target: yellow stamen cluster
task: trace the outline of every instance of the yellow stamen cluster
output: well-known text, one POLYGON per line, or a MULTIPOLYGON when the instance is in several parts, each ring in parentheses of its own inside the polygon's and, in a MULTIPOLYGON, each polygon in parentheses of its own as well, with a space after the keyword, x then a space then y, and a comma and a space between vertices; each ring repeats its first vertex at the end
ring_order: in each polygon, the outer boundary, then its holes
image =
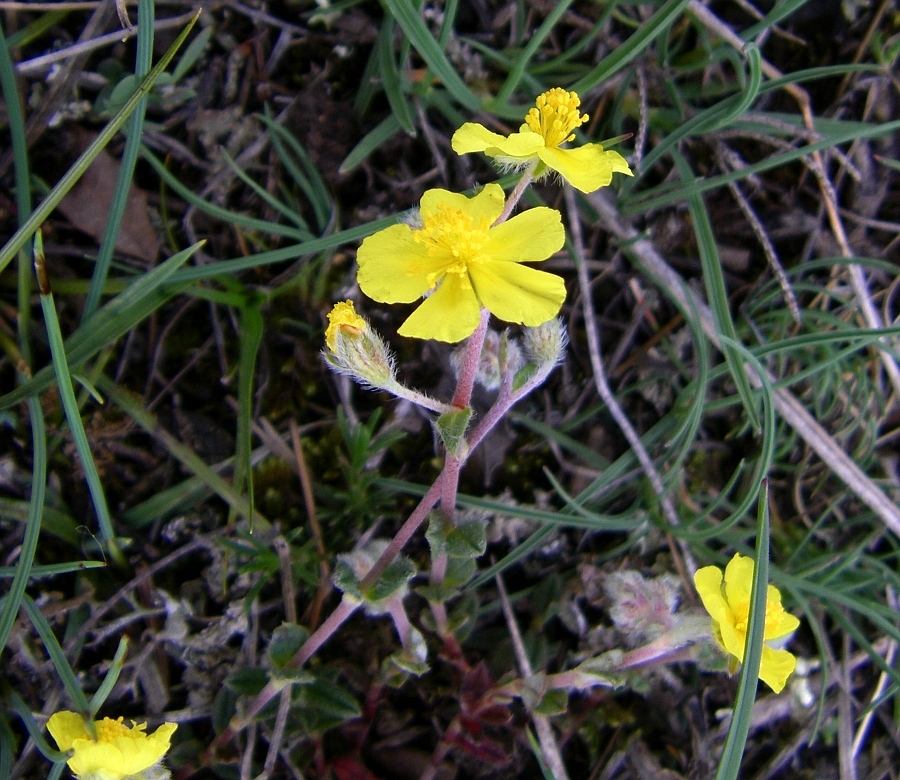
POLYGON ((134 724, 132 729, 124 725, 122 716, 117 721, 107 717, 95 723, 95 727, 97 732, 97 741, 102 742, 112 742, 118 737, 138 738, 147 736, 143 733, 146 729, 147 723, 134 724))
POLYGON ((524 121, 532 131, 542 136, 547 147, 557 147, 561 144, 575 139, 573 131, 588 121, 589 115, 581 115, 579 111, 580 100, 576 92, 568 92, 561 88, 554 88, 538 96, 535 107, 530 109, 524 121))
POLYGON ((488 232, 490 227, 488 219, 483 216, 476 222, 469 214, 445 204, 440 204, 434 213, 423 215, 423 225, 421 230, 415 231, 414 241, 423 244, 430 257, 451 257, 457 262, 451 262, 438 272, 429 274, 430 280, 434 284, 443 274, 452 273, 465 278, 469 264, 485 262, 484 248, 489 238, 488 232))

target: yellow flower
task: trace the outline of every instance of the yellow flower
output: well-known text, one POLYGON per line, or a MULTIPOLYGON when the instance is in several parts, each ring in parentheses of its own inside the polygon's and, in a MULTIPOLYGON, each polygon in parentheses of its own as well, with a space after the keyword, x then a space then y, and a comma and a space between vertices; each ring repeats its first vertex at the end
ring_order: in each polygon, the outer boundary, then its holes
POLYGON ((125 726, 121 717, 117 720, 106 718, 95 722, 96 740, 92 738, 82 717, 76 713, 68 711, 60 711, 51 716, 47 724, 48 729, 62 751, 72 751, 67 763, 75 777, 85 780, 122 780, 126 778, 137 777, 160 762, 170 745, 171 736, 178 726, 174 723, 165 723, 150 735, 145 733, 146 723, 125 726))
MULTIPOLYGON (((725 569, 724 578, 720 567, 709 566, 699 569, 694 576, 695 586, 713 622, 713 633, 718 643, 734 660, 734 666, 743 661, 749 618, 750 602, 755 562, 750 558, 736 553, 725 569)), ((781 691, 796 665, 796 659, 789 651, 773 648, 767 644, 763 646, 759 677, 777 693, 781 691)), ((799 619, 783 610, 779 589, 769 584, 767 592, 764 638, 766 643, 785 638, 799 626, 799 619)))
POLYGON ((433 291, 398 330, 401 335, 456 343, 472 334, 479 322, 482 306, 503 321, 535 327, 555 317, 565 298, 565 287, 561 278, 520 264, 544 260, 562 247, 565 235, 559 212, 543 206, 527 210, 498 225, 493 225, 503 210, 506 197, 498 184, 489 184, 473 198, 439 189, 426 190, 420 204, 421 228, 399 223, 366 238, 358 250, 358 282, 362 291, 372 299, 386 303, 410 303, 433 291))
POLYGON ((329 324, 326 330, 325 336, 327 348, 333 352, 337 352, 337 340, 339 332, 352 336, 362 335, 368 328, 367 321, 356 313, 352 301, 347 300, 336 304, 328 315, 329 324))
POLYGON ((537 178, 549 168, 559 173, 564 179, 582 192, 590 192, 610 184, 614 173, 633 175, 625 159, 616 151, 605 151, 600 144, 587 144, 573 149, 561 148, 562 144, 575 140, 574 130, 586 122, 589 117, 579 113, 580 100, 576 93, 555 88, 538 96, 535 107, 530 109, 519 131, 507 137, 493 132, 478 123, 466 123, 454 133, 451 143, 454 150, 460 155, 473 152, 483 152, 505 166, 518 169, 537 161, 542 164, 534 171, 537 178))

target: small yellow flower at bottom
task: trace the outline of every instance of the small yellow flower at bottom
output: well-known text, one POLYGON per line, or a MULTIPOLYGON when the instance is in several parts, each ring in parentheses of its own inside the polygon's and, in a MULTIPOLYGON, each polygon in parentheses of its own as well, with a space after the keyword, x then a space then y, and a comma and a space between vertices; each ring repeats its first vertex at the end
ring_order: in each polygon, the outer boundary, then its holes
MULTIPOLYGON (((714 566, 703 567, 695 573, 694 582, 704 606, 712 617, 714 637, 722 649, 738 663, 743 661, 749 618, 750 603, 755 563, 751 558, 736 553, 726 567, 724 577, 721 569, 714 566)), ((774 692, 779 694, 796 665, 796 659, 790 652, 769 646, 769 642, 785 638, 799 626, 799 619, 785 611, 781 603, 781 594, 773 585, 769 585, 767 592, 764 640, 759 676, 774 692)))
POLYGON ((366 320, 357 314, 352 301, 347 300, 336 304, 327 316, 329 322, 325 334, 326 344, 329 350, 337 352, 337 341, 339 332, 352 336, 359 336, 369 328, 366 320))
POLYGON ((533 164, 538 165, 534 175, 538 178, 549 170, 554 170, 571 185, 583 192, 592 192, 611 183, 614 172, 633 176, 626 160, 617 152, 603 149, 601 144, 590 143, 574 148, 565 148, 561 145, 575 140, 574 131, 589 119, 579 112, 580 100, 577 94, 555 87, 537 97, 535 106, 529 110, 519 132, 504 136, 493 132, 478 123, 464 123, 454 134, 451 140, 452 149, 460 155, 475 152, 483 152, 502 166, 517 169, 533 164))
POLYGON ((72 752, 67 762, 74 776, 82 780, 122 780, 140 776, 158 765, 169 748, 171 737, 177 728, 176 723, 164 723, 152 734, 145 733, 146 723, 134 724, 130 728, 124 725, 122 716, 117 720, 107 718, 94 722, 97 738, 92 738, 82 717, 76 713, 62 710, 49 717, 47 727, 62 752, 72 752))
POLYGON ((542 206, 527 210, 498 225, 494 224, 504 209, 505 196, 500 186, 492 182, 472 198, 441 189, 429 189, 422 196, 419 215, 422 225, 416 229, 407 224, 395 224, 366 238, 358 250, 358 282, 363 294, 382 303, 411 303, 431 293, 398 330, 400 335, 455 343, 471 335, 479 323, 482 306, 503 321, 533 327, 555 318, 566 296, 565 284, 560 277, 521 264, 546 260, 564 245, 565 235, 559 211, 542 206))

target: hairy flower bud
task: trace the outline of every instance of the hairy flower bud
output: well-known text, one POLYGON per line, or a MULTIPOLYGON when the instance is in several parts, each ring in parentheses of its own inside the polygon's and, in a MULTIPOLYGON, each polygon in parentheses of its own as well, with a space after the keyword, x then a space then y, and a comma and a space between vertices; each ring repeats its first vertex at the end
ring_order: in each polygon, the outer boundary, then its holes
POLYGON ((522 346, 527 359, 535 364, 540 369, 550 369, 562 360, 564 351, 568 341, 566 331, 564 326, 559 318, 554 318, 538 326, 525 329, 522 346))
MULTIPOLYGON (((488 329, 476 371, 476 381, 487 390, 496 390, 500 386, 504 372, 515 374, 523 364, 521 351, 516 341, 508 338, 504 339, 501 334, 488 329)), ((457 378, 461 375, 466 352, 465 343, 451 353, 451 362, 457 378)))
POLYGON ((393 356, 385 343, 377 333, 371 329, 367 321, 356 313, 352 301, 345 301, 337 304, 328 315, 329 324, 326 330, 326 348, 322 354, 330 367, 338 373, 347 375, 364 385, 376 388, 388 388, 396 383, 393 356))

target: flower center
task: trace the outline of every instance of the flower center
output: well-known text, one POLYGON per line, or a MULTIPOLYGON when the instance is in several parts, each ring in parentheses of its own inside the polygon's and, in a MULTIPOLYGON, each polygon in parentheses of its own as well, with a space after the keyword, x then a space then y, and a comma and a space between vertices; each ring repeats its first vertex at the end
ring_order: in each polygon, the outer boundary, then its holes
POLYGON ((117 720, 113 720, 109 718, 105 718, 95 723, 97 733, 98 741, 102 743, 106 743, 114 741, 118 737, 127 736, 131 736, 132 729, 125 726, 121 717, 117 720))
POLYGON ((554 88, 537 97, 535 107, 530 109, 524 121, 532 131, 543 136, 546 147, 557 147, 563 143, 574 140, 574 130, 588 121, 589 115, 581 115, 579 111, 580 100, 576 92, 568 92, 561 88, 554 88))
POLYGON ((427 278, 432 287, 443 275, 452 273, 462 277, 466 276, 469 264, 484 262, 487 258, 483 250, 488 238, 490 224, 487 216, 483 216, 476 222, 468 213, 443 203, 438 205, 434 212, 422 215, 423 227, 419 230, 413 232, 414 240, 424 245, 429 256, 449 258, 446 266, 438 272, 428 273, 427 278))

